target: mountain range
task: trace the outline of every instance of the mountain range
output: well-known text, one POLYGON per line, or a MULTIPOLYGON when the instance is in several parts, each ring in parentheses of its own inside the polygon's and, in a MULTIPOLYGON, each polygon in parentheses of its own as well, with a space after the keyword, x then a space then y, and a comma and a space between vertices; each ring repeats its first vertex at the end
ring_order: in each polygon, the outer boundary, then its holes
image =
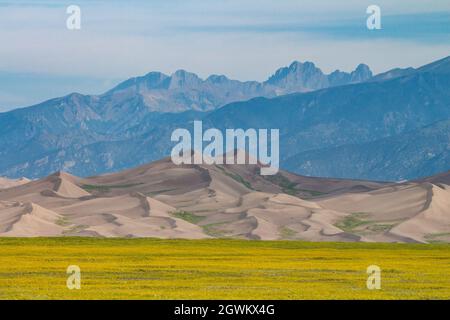
POLYGON ((203 121, 210 126, 223 129, 228 127, 253 128, 280 128, 280 154, 282 167, 301 174, 333 177, 396 181, 416 178, 441 172, 449 169, 449 162, 444 161, 450 157, 450 130, 445 124, 450 118, 450 56, 413 71, 401 72, 399 77, 391 76, 355 84, 329 88, 307 93, 298 93, 272 98, 258 98, 247 101, 230 104, 206 116, 203 121), (353 152, 357 146, 365 152, 353 152), (421 136, 420 144, 413 139, 421 136), (346 150, 349 157, 344 156, 342 150, 346 150))
POLYGON ((296 92, 307 92, 329 87, 365 81, 372 77, 372 73, 367 65, 361 64, 352 72, 348 73, 337 70, 328 75, 325 74, 311 62, 302 63, 295 60, 289 67, 280 68, 264 82, 250 81, 243 82, 236 80, 232 80, 223 75, 211 75, 205 81, 193 73, 183 70, 179 70, 169 76, 159 72, 151 72, 144 76, 132 78, 122 83, 98 98, 98 101, 92 101, 93 107, 103 113, 109 114, 115 106, 130 103, 140 103, 150 112, 159 112, 208 111, 214 110, 229 103, 238 101, 247 100, 254 97, 271 97, 296 92), (101 105, 100 109, 96 104, 101 105))
POLYGON ((180 127, 191 129, 193 120, 203 120, 205 127, 225 128, 280 128, 281 167, 304 175, 392 181, 415 179, 447 170, 450 150, 448 121, 450 117, 450 56, 419 68, 394 69, 374 76, 366 65, 361 64, 351 73, 336 71, 327 75, 310 62, 294 62, 289 66, 278 70, 264 82, 242 82, 215 75, 204 80, 192 73, 180 70, 169 76, 155 72, 125 81, 102 95, 92 96, 75 93, 67 96, 50 100, 37 105, 0 114, 0 175, 16 178, 24 176, 31 178, 43 177, 58 170, 64 170, 77 175, 85 176, 122 170, 169 156, 173 144, 170 140, 171 131, 180 127))

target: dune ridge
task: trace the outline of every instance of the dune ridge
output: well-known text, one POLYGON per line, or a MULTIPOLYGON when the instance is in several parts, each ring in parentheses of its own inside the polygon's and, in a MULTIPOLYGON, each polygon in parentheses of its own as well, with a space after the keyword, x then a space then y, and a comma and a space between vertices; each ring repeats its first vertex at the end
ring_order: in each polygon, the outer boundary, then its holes
POLYGON ((19 179, 9 179, 2 177, 0 177, 0 189, 5 189, 20 185, 25 184, 32 181, 24 177, 19 179))
POLYGON ((260 165, 175 165, 167 158, 139 167, 111 174, 86 178, 79 178, 64 172, 58 172, 45 178, 16 185, 0 190, 0 236, 25 236, 153 237, 162 238, 232 238, 258 240, 275 240, 284 239, 316 241, 418 242, 450 242, 450 188, 447 182, 448 172, 418 181, 395 183, 305 177, 282 171, 274 176, 263 176, 259 175, 260 165))

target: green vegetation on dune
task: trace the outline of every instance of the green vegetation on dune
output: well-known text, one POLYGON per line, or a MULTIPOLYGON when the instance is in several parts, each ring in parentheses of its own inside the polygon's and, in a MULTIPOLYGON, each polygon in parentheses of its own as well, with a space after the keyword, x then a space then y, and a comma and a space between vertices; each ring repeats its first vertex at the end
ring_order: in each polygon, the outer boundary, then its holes
POLYGON ((297 233, 296 231, 289 228, 285 226, 283 226, 279 228, 279 231, 281 239, 290 239, 294 237, 297 233))
POLYGON ((70 225, 70 220, 69 222, 68 218, 65 217, 61 217, 59 218, 55 221, 55 225, 56 224, 60 226, 66 226, 70 225))
POLYGON ((133 183, 133 184, 113 185, 97 185, 85 184, 81 186, 83 189, 89 192, 90 191, 109 192, 111 188, 112 189, 116 189, 127 188, 133 187, 138 185, 142 185, 144 183, 133 183))
POLYGON ((354 212, 356 213, 352 213, 348 216, 347 216, 337 223, 336 222, 335 226, 346 232, 354 232, 356 228, 372 223, 373 222, 366 220, 362 219, 368 217, 368 213, 362 212, 354 212))
POLYGON ((167 193, 178 189, 174 188, 171 188, 173 189, 164 189, 156 191, 146 193, 146 195, 152 197, 152 196, 156 196, 158 195, 167 193))
POLYGON ((297 188, 296 190, 300 192, 309 193, 310 195, 310 196, 314 197, 323 196, 321 195, 325 195, 328 193, 313 190, 297 188))
POLYGON ((193 224, 196 224, 203 220, 206 217, 196 215, 190 212, 186 211, 177 211, 170 213, 175 217, 184 220, 193 224))
POLYGON ((396 224, 397 223, 390 223, 392 224, 386 223, 377 223, 370 225, 366 228, 369 230, 375 232, 386 232, 393 228, 396 224))
POLYGON ((0 299, 250 299, 450 299, 450 245, 436 244, 350 243, 319 243, 292 241, 205 240, 122 239, 76 238, 0 238, 0 299), (375 264, 381 268, 382 290, 367 290, 367 267, 375 264), (66 287, 67 275, 66 270, 69 265, 78 265, 81 270, 81 290, 70 290, 66 287))
POLYGON ((246 187, 251 190, 255 190, 249 181, 246 180, 241 176, 237 174, 229 172, 222 167, 217 165, 214 166, 219 169, 226 175, 238 182, 242 184, 246 187))
POLYGON ((202 225, 204 233, 212 237, 218 238, 222 238, 226 237, 227 233, 225 230, 223 230, 219 229, 220 226, 226 224, 224 223, 219 223, 208 224, 203 226, 202 225))
POLYGON ((100 185, 94 185, 84 184, 86 185, 82 185, 81 188, 89 192, 94 191, 105 192, 109 192, 110 190, 110 188, 106 186, 100 185))
POLYGON ((346 232, 361 235, 373 234, 389 232, 393 227, 397 225, 404 220, 400 219, 399 220, 381 221, 375 221, 368 219, 370 216, 370 214, 366 212, 354 212, 337 222, 335 226, 346 232))
POLYGON ((77 233, 82 231, 90 227, 86 225, 75 225, 70 228, 71 229, 65 230, 64 229, 63 234, 68 235, 76 235, 77 233))
POLYGON ((291 181, 283 175, 279 173, 275 175, 271 176, 267 176, 266 179, 282 188, 282 192, 291 195, 296 196, 300 193, 306 193, 313 197, 324 195, 327 193, 320 192, 315 190, 303 189, 298 187, 298 183, 293 182, 291 181))

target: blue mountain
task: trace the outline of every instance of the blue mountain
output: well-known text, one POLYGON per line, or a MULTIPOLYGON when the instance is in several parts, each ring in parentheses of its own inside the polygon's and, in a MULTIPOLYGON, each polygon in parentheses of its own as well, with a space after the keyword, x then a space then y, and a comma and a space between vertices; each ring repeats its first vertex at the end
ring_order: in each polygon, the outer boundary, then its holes
POLYGON ((280 128, 281 166, 306 175, 337 175, 343 177, 395 180, 406 178, 415 178, 442 171, 449 151, 437 146, 448 129, 443 123, 450 118, 450 58, 448 57, 417 69, 396 69, 384 74, 373 76, 368 67, 361 64, 351 74, 338 71, 326 75, 311 63, 294 62, 290 66, 280 69, 264 82, 239 82, 216 74, 204 80, 189 72, 179 70, 170 76, 155 72, 126 81, 102 95, 94 96, 75 94, 50 100, 37 105, 0 114, 0 175, 11 177, 41 177, 60 169, 84 176, 120 170, 161 158, 168 155, 172 146, 170 135, 173 129, 180 127, 191 128, 194 120, 203 119, 205 127, 230 128, 280 128), (429 147, 436 144, 435 152, 429 151, 430 156, 411 159, 411 150, 402 154, 399 150, 395 165, 386 165, 384 172, 379 165, 370 165, 368 158, 381 162, 392 156, 396 147, 411 143, 415 135, 421 136, 429 147), (340 148, 373 148, 372 152, 353 158, 362 162, 357 170, 332 156, 334 152, 345 157, 345 153, 340 148), (440 140, 435 140, 433 134, 423 135, 421 130, 432 130, 435 125, 440 140))

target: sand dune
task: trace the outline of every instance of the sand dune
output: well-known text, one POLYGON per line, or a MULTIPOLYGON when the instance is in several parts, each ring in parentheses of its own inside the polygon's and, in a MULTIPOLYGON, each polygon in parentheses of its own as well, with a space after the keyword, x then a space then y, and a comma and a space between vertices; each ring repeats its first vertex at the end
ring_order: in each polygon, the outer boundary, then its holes
POLYGON ((413 182, 395 183, 304 177, 281 171, 276 176, 260 176, 260 165, 174 165, 168 158, 140 167, 112 174, 81 179, 61 171, 42 179, 13 185, 0 191, 0 236, 62 236, 192 238, 225 237, 268 240, 293 239, 316 241, 450 242, 450 188, 447 182, 448 173, 413 182))
POLYGON ((21 237, 46 236, 55 236, 62 235, 63 228, 57 225, 57 221, 62 217, 58 214, 33 203, 13 203, 6 209, 1 211, 0 220, 1 223, 0 236, 21 237))
POLYGON ((423 210, 416 214, 411 218, 395 226, 391 231, 393 233, 416 240, 420 242, 443 240, 450 241, 450 186, 446 185, 439 187, 432 184, 423 186, 427 188, 427 196, 423 210))
POLYGON ((127 217, 119 215, 110 215, 110 219, 104 223, 91 226, 84 230, 93 232, 99 236, 110 237, 147 237, 170 238, 189 238, 191 239, 202 238, 208 237, 203 233, 201 228, 195 225, 191 224, 179 219, 173 219, 165 217, 154 217, 143 219, 131 219, 127 217))
POLYGON ((0 178, 0 189, 5 189, 25 184, 32 181, 26 178, 14 179, 9 179, 1 177, 0 178))
POLYGON ((88 196, 90 196, 90 193, 79 187, 75 184, 76 182, 75 180, 71 179, 64 175, 60 175, 59 179, 56 180, 54 190, 56 193, 58 195, 69 198, 78 198, 88 196))
POLYGON ((435 238, 446 237, 445 233, 450 232, 450 191, 447 185, 438 186, 424 182, 422 183, 407 183, 383 188, 365 194, 345 195, 319 201, 322 206, 349 213, 360 222, 360 226, 355 229, 356 233, 364 235, 368 241, 409 241, 426 242, 435 238), (383 232, 373 232, 377 229, 383 232))

